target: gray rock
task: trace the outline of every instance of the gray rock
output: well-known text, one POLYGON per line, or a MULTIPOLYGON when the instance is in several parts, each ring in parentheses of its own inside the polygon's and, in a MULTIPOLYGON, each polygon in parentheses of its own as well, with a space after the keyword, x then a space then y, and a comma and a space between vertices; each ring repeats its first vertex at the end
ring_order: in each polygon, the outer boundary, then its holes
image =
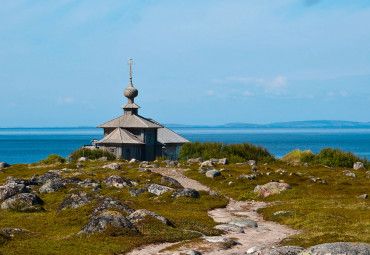
POLYGON ((282 175, 286 174, 287 172, 283 169, 281 168, 279 169, 274 172, 279 173, 282 175))
POLYGON ((107 161, 109 159, 106 157, 101 157, 97 160, 102 161, 107 161))
POLYGON ((143 193, 147 191, 147 189, 145 188, 139 188, 135 189, 136 188, 132 189, 129 191, 130 196, 134 197, 138 196, 143 193))
POLYGON ((149 162, 147 161, 142 161, 139 166, 141 168, 147 168, 149 164, 149 162))
POLYGON ((237 179, 241 179, 254 180, 256 179, 256 175, 254 174, 249 175, 245 174, 241 174, 241 175, 237 177, 237 179))
POLYGON ((74 209, 84 205, 90 202, 94 199, 91 195, 85 192, 79 192, 77 193, 68 195, 66 200, 62 202, 63 203, 59 206, 58 211, 60 211, 66 209, 67 207, 74 208, 74 209))
POLYGON ((257 228, 258 226, 257 222, 254 221, 248 218, 233 218, 227 223, 230 224, 235 225, 241 227, 257 228))
POLYGON ((129 163, 134 163, 138 162, 138 160, 134 158, 130 160, 129 163))
POLYGON ((62 181, 61 179, 49 179, 45 184, 40 187, 39 192, 42 193, 50 193, 55 192, 62 188, 65 188, 65 186, 62 181))
POLYGON ((174 191, 173 190, 172 196, 173 198, 177 198, 181 196, 187 197, 198 198, 199 198, 199 194, 197 190, 189 188, 180 188, 182 189, 178 189, 174 191))
POLYGON ((38 183, 35 178, 27 179, 13 178, 15 177, 10 176, 6 178, 8 179, 7 180, 5 184, 4 185, 10 184, 11 183, 20 184, 24 184, 25 186, 34 185, 38 185, 38 183))
POLYGON ((152 193, 159 196, 160 195, 172 190, 174 189, 166 186, 165 186, 157 184, 150 184, 148 187, 148 192, 152 193))
POLYGON ((128 231, 129 232, 138 232, 137 228, 125 217, 121 214, 117 212, 113 211, 109 211, 103 213, 99 215, 92 216, 87 223, 78 234, 88 233, 89 234, 97 232, 103 232, 107 227, 109 225, 119 229, 128 231))
POLYGON ((4 229, 0 229, 0 232, 2 232, 12 237, 15 237, 13 236, 19 233, 28 232, 30 232, 26 229, 14 228, 2 228, 4 229))
POLYGON ((81 157, 76 161, 80 162, 84 162, 87 161, 87 158, 85 157, 81 157))
POLYGON ((47 172, 42 175, 35 178, 35 180, 39 183, 44 184, 48 181, 50 180, 54 180, 56 179, 61 180, 60 174, 57 172, 55 172, 51 170, 52 171, 47 172))
POLYGON ((256 193, 259 192, 260 188, 261 190, 261 185, 257 185, 254 189, 255 194, 256 193))
POLYGON ((257 166, 252 166, 251 171, 254 172, 258 172, 258 170, 257 166))
POLYGON ((105 165, 101 168, 108 168, 114 170, 119 170, 120 169, 120 165, 117 163, 110 163, 112 164, 105 165))
POLYGON ((80 182, 79 181, 77 185, 81 187, 86 188, 90 187, 94 190, 101 189, 101 185, 100 183, 96 183, 96 181, 92 179, 88 178, 84 180, 80 182))
POLYGON ((128 215, 129 215, 136 211, 134 210, 127 205, 119 201, 117 201, 109 197, 107 198, 105 198, 100 205, 93 210, 92 215, 97 215, 107 211, 118 211, 128 215))
POLYGON ((212 190, 209 190, 208 194, 212 196, 222 197, 223 196, 218 193, 212 190))
POLYGON ((247 250, 247 254, 252 254, 258 251, 260 251, 266 248, 264 247, 254 246, 256 247, 252 247, 247 250))
POLYGON ((103 181, 106 185, 106 186, 110 187, 112 186, 118 188, 128 187, 132 187, 133 186, 130 180, 127 179, 118 175, 112 175, 103 180, 103 181))
POLYGON ((354 163, 353 169, 355 170, 362 169, 366 169, 365 165, 361 162, 358 162, 354 163))
POLYGON ((310 164, 306 162, 302 164, 302 166, 306 166, 306 167, 310 166, 310 164))
POLYGON ((356 175, 352 172, 348 170, 344 170, 343 173, 345 175, 351 177, 356 178, 356 175))
POLYGON ((138 172, 152 172, 151 169, 147 168, 140 168, 139 167, 138 172))
POLYGON ((346 242, 337 242, 335 243, 327 243, 314 246, 307 249, 300 253, 300 254, 305 255, 324 255, 328 254, 335 255, 345 254, 352 255, 365 255, 365 254, 369 255, 370 253, 370 245, 366 243, 346 242))
POLYGON ((214 163, 210 160, 208 160, 203 162, 202 162, 200 166, 203 167, 214 167, 214 163))
POLYGON ((201 169, 199 171, 200 174, 205 174, 207 172, 205 170, 201 169))
POLYGON ((156 164, 152 164, 151 166, 150 164, 150 167, 154 168, 158 168, 160 167, 156 164))
POLYGON ((3 169, 10 166, 8 163, 4 162, 0 162, 0 169, 3 169))
POLYGON ((77 169, 79 169, 83 168, 83 164, 79 163, 77 163, 76 166, 77 169))
POLYGON ((253 165, 257 165, 257 161, 255 160, 249 160, 249 162, 248 160, 246 164, 253 166, 253 165))
POLYGON ((269 182, 269 183, 262 185, 260 189, 258 194, 260 198, 261 197, 264 198, 268 196, 278 194, 283 191, 290 189, 291 189, 291 186, 289 184, 285 183, 273 182, 269 182))
POLYGON ((362 195, 361 195, 357 198, 366 199, 368 198, 368 194, 364 194, 362 195))
POLYGON ((168 161, 163 161, 166 163, 166 167, 174 167, 178 166, 179 163, 176 161, 172 161, 166 160, 168 161))
POLYGON ((44 203, 42 199, 41 199, 36 195, 29 193, 20 193, 9 198, 4 201, 1 206, 1 209, 12 209, 18 211, 38 211, 42 209, 41 205, 45 204, 44 203))
POLYGON ((0 186, 0 201, 3 201, 10 197, 20 193, 25 193, 29 192, 29 189, 23 184, 10 183, 2 186, 0 186))
POLYGON ((81 182, 83 181, 80 178, 76 177, 68 177, 66 178, 62 178, 61 180, 64 185, 70 184, 74 184, 77 185, 81 182))
POLYGON ((152 217, 160 221, 164 224, 169 226, 173 226, 172 225, 168 219, 153 212, 149 211, 145 209, 139 209, 131 214, 127 217, 129 221, 133 223, 137 223, 143 220, 147 217, 152 217))
POLYGON ((285 214, 293 214, 294 212, 295 211, 285 210, 283 211, 279 211, 274 213, 273 215, 275 216, 285 214))
POLYGON ((202 162, 202 158, 200 157, 198 158, 191 158, 187 160, 188 165, 189 164, 194 163, 201 163, 202 162))
POLYGON ((179 251, 172 254, 174 255, 201 255, 201 253, 195 250, 183 250, 185 251, 179 251))
POLYGON ((227 238, 219 236, 205 236, 202 238, 209 242, 214 243, 218 243, 220 242, 225 243, 229 243, 234 245, 239 244, 241 244, 229 238, 227 238))
POLYGON ((206 173, 206 177, 210 178, 214 178, 221 175, 221 174, 218 170, 212 169, 214 170, 208 170, 206 173))
POLYGON ((164 176, 161 179, 161 184, 167 185, 172 187, 173 186, 180 188, 183 188, 183 186, 176 180, 170 177, 164 176))
POLYGON ((257 254, 266 255, 297 255, 304 250, 304 248, 296 246, 283 246, 281 247, 276 247, 268 248, 263 250, 259 253, 257 254))
POLYGON ((218 162, 216 163, 224 165, 228 165, 229 163, 227 159, 228 158, 224 158, 222 159, 218 159, 218 162))
POLYGON ((245 233, 243 228, 239 226, 231 224, 221 224, 214 227, 217 229, 222 230, 230 232, 245 233))

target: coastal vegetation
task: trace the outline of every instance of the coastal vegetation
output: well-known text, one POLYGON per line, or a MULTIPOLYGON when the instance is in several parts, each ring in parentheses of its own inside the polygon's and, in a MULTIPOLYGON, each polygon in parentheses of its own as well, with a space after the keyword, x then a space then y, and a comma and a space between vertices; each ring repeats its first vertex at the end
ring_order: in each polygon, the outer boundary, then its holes
POLYGON ((186 160, 190 158, 196 158, 201 157, 205 160, 213 158, 227 158, 230 163, 234 163, 247 161, 251 159, 257 160, 259 162, 274 162, 275 160, 274 156, 269 153, 267 149, 260 146, 253 145, 248 143, 236 144, 225 144, 218 142, 196 142, 192 143, 187 143, 182 146, 179 155, 179 159, 186 160))
POLYGON ((95 160, 100 158, 102 157, 106 157, 108 161, 109 160, 115 160, 116 158, 116 156, 112 153, 108 152, 104 150, 93 149, 85 148, 81 148, 72 152, 69 157, 73 161, 77 161, 79 158, 84 157, 87 159, 95 160))
POLYGON ((61 155, 52 154, 50 155, 45 159, 39 161, 39 164, 44 165, 60 163, 65 163, 66 159, 60 156, 61 155))

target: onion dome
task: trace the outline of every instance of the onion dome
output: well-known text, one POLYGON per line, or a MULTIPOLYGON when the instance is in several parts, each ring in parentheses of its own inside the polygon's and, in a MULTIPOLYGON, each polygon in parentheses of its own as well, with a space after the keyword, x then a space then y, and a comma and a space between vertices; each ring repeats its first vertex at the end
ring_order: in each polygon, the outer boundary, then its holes
POLYGON ((133 87, 132 82, 130 82, 130 85, 125 89, 123 93, 125 97, 133 99, 131 98, 134 98, 138 96, 138 91, 137 89, 133 87))

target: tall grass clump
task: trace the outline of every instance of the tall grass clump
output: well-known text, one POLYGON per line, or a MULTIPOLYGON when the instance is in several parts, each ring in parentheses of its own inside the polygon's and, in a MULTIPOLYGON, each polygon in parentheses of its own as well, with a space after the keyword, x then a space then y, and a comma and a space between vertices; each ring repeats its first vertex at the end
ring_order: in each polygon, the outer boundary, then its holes
POLYGON ((333 149, 329 147, 323 149, 319 152, 315 154, 307 155, 303 155, 301 159, 301 162, 307 162, 313 164, 321 164, 333 167, 337 166, 338 167, 353 167, 354 163, 357 162, 363 162, 368 168, 370 165, 370 163, 366 158, 362 159, 354 154, 350 152, 345 152, 339 149, 333 149))
POLYGON ((52 154, 50 155, 45 159, 39 161, 39 164, 45 165, 49 164, 64 163, 65 163, 66 159, 60 156, 61 155, 52 154))
POLYGON ((116 158, 116 156, 112 153, 105 151, 97 149, 93 149, 81 148, 80 149, 73 151, 69 157, 72 161, 76 161, 80 158, 82 157, 86 157, 88 159, 94 160, 103 157, 107 157, 108 160, 115 160, 116 158))
POLYGON ((271 162, 275 161, 274 156, 269 153, 267 149, 260 146, 256 146, 248 143, 236 144, 225 144, 217 142, 203 142, 205 143, 197 142, 192 143, 187 143, 182 146, 179 155, 179 159, 185 160, 190 158, 194 158, 201 157, 205 160, 212 158, 227 158, 230 163, 235 163, 240 162, 247 161, 252 159, 261 162, 271 162))

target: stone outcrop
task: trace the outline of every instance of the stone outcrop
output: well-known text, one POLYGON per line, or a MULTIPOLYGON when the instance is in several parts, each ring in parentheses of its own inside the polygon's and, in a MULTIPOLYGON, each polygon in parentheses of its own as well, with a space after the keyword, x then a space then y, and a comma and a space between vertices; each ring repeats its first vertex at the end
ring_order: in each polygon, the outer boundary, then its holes
POLYGON ((43 205, 44 201, 36 195, 29 193, 22 193, 15 195, 5 200, 1 205, 1 209, 12 209, 18 211, 38 211, 42 209, 41 205, 43 205))
POLYGON ((62 188, 65 188, 65 184, 64 186, 62 179, 49 179, 45 184, 40 187, 39 192, 42 193, 50 193, 55 192, 62 188))
POLYGON ((148 192, 152 193, 159 196, 160 195, 173 190, 173 188, 170 188, 170 187, 157 184, 150 184, 148 187, 148 192))
POLYGON ((124 213, 125 215, 129 215, 136 211, 125 204, 119 201, 114 200, 113 198, 107 197, 108 198, 104 198, 104 199, 100 205, 93 210, 92 215, 97 215, 107 211, 118 211, 124 213))
POLYGON ((121 214, 117 212, 113 211, 109 211, 103 213, 99 215, 96 215, 91 217, 86 225, 84 225, 82 229, 78 234, 82 234, 84 233, 91 234, 97 232, 102 232, 107 229, 108 225, 124 231, 125 230, 129 232, 138 232, 137 228, 125 217, 121 214))
POLYGON ((173 190, 172 196, 173 198, 177 198, 181 196, 186 197, 199 198, 199 194, 197 190, 189 188, 180 188, 182 189, 178 189, 174 191, 173 190))
POLYGON ((361 162, 356 162, 355 164, 354 162, 353 168, 354 170, 365 169, 366 169, 365 165, 361 162))
POLYGON ((23 184, 10 183, 2 186, 0 186, 0 201, 3 201, 10 197, 20 193, 25 193, 29 192, 29 189, 23 184))
POLYGON ((283 191, 289 189, 291 189, 291 187, 289 184, 285 183, 274 182, 270 182, 266 184, 265 184, 260 187, 258 196, 264 198, 271 195, 278 194, 283 191))
POLYGON ((137 223, 143 220, 147 217, 151 217, 156 219, 160 221, 164 224, 170 226, 172 225, 168 219, 153 212, 149 211, 145 209, 140 209, 131 214, 127 217, 129 221, 130 221, 133 223, 137 223))
POLYGON ((161 184, 167 185, 173 187, 173 186, 179 188, 183 188, 183 186, 176 180, 170 177, 164 176, 161 179, 161 184))
POLYGON ((62 202, 63 203, 59 206, 58 211, 66 209, 68 207, 73 208, 77 208, 86 204, 90 202, 94 199, 91 195, 85 192, 79 192, 77 193, 68 195, 66 200, 62 202))
POLYGON ((112 175, 102 181, 109 187, 112 186, 118 188, 128 187, 132 187, 133 186, 130 180, 127 179, 118 175, 112 175))
POLYGON ((335 255, 344 254, 359 255, 366 254, 370 254, 370 245, 366 243, 346 242, 338 242, 334 243, 327 243, 314 246, 307 249, 300 253, 300 255, 318 255, 331 254, 335 255))

